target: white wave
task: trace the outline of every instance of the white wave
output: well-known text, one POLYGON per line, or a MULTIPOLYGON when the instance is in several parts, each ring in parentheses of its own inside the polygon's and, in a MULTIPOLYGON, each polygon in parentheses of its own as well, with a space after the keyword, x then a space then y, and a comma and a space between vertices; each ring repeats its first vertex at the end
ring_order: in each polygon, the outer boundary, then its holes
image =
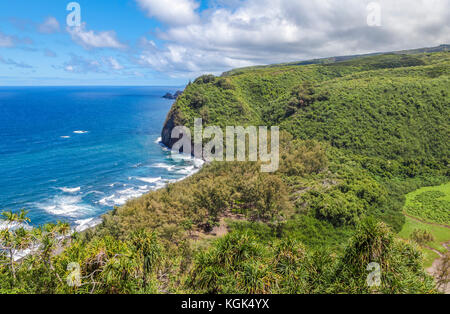
POLYGON ((157 182, 155 187, 154 190, 156 190, 166 187, 168 183, 171 183, 169 182, 174 180, 167 180, 163 181, 157 182))
POLYGON ((176 171, 177 174, 186 175, 186 176, 190 176, 196 173, 201 169, 204 164, 204 161, 201 159, 196 158, 192 158, 187 162, 192 165, 182 167, 180 170, 176 171))
POLYGON ((119 206, 124 205, 127 201, 131 199, 140 197, 141 196, 149 191, 148 186, 144 186, 146 187, 146 189, 136 188, 130 188, 119 191, 116 193, 104 198, 99 201, 99 203, 105 206, 119 206))
POLYGON ((190 175, 196 171, 196 170, 195 166, 190 166, 186 167, 175 172, 178 174, 190 175))
POLYGON ((72 132, 75 134, 84 134, 89 133, 89 131, 79 130, 72 132))
POLYGON ((90 205, 86 204, 82 201, 81 196, 57 196, 53 199, 45 203, 41 204, 37 204, 38 207, 53 215, 64 217, 78 217, 90 211, 92 211, 92 207, 90 205))
POLYGON ((157 144, 161 143, 162 141, 162 137, 160 137, 154 142, 157 144))
POLYGON ((153 183, 157 183, 157 182, 162 180, 162 177, 155 178, 153 177, 136 177, 137 180, 148 183, 152 184, 153 183))
POLYGON ((61 136, 60 138, 64 139, 68 139, 72 137, 68 136, 61 136))
MULTIPOLYGON (((25 223, 21 223, 13 222, 13 223, 3 220, 0 219, 0 230, 6 230, 4 229, 14 230, 18 229, 22 227, 27 230, 32 230, 32 227, 25 223)), ((17 261, 25 257, 30 254, 38 248, 38 246, 33 244, 30 248, 22 250, 13 250, 13 261, 17 261)), ((8 257, 11 255, 8 253, 6 253, 6 256, 8 257)))
POLYGON ((14 252, 13 256, 13 260, 16 262, 24 258, 35 251, 38 248, 36 247, 35 249, 31 248, 23 250, 18 250, 14 252))
POLYGON ((57 188, 59 189, 65 193, 75 193, 80 191, 81 189, 81 187, 71 188, 63 187, 61 188, 57 188))
POLYGON ((102 219, 97 217, 93 217, 93 218, 84 219, 76 220, 75 222, 77 226, 74 228, 76 232, 81 232, 88 229, 92 228, 102 223, 102 219))
POLYGON ((158 164, 154 164, 150 167, 155 168, 160 168, 165 169, 169 171, 173 171, 174 170, 176 166, 174 165, 170 165, 163 163, 156 163, 158 164))
POLYGON ((106 197, 102 198, 98 203, 105 206, 113 206, 117 205, 116 201, 116 197, 113 193, 113 195, 106 197))
POLYGON ((84 196, 89 196, 87 195, 96 194, 102 195, 106 194, 104 192, 93 190, 95 191, 91 191, 89 192, 84 194, 84 196))
POLYGON ((201 168, 204 164, 205 163, 202 159, 194 157, 192 155, 181 153, 176 153, 172 152, 170 157, 173 161, 178 163, 183 162, 185 162, 193 164, 196 168, 201 168))
POLYGON ((15 262, 16 262, 37 251, 41 245, 38 243, 34 244, 32 244, 29 248, 22 250, 15 250, 13 254, 13 258, 15 262))
POLYGON ((194 159, 191 155, 182 153, 176 153, 172 151, 170 157, 174 162, 176 162, 191 161, 194 159))
POLYGON ((195 167, 198 168, 204 167, 203 166, 205 162, 204 160, 196 158, 194 158, 193 161, 195 167))
POLYGON ((14 230, 22 227, 28 230, 33 229, 29 225, 25 223, 11 222, 10 222, 3 220, 0 219, 0 230, 6 230, 4 229, 14 230))

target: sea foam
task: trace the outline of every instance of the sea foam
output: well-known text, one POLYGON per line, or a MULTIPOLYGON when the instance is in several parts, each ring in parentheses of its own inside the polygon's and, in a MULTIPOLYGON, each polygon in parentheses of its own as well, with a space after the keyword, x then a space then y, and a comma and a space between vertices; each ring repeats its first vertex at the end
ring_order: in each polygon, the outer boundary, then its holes
POLYGON ((93 217, 91 218, 76 220, 75 223, 76 224, 75 231, 77 232, 81 232, 88 229, 92 228, 102 223, 102 219, 97 217, 93 217))
POLYGON ((162 180, 162 177, 155 178, 151 177, 136 177, 137 180, 148 183, 152 184, 153 183, 157 183, 157 182, 162 180))
POLYGON ((43 204, 37 204, 39 208, 43 209, 48 213, 56 216, 65 217, 79 217, 93 210, 91 206, 83 202, 81 196, 55 196, 53 199, 43 204))
POLYGON ((168 171, 174 171, 174 170, 176 166, 174 165, 169 165, 165 163, 157 163, 150 166, 153 168, 159 168, 166 169, 168 171))
POLYGON ((70 188, 64 187, 60 187, 62 188, 57 188, 60 190, 66 193, 75 193, 80 191, 81 189, 81 187, 70 188))

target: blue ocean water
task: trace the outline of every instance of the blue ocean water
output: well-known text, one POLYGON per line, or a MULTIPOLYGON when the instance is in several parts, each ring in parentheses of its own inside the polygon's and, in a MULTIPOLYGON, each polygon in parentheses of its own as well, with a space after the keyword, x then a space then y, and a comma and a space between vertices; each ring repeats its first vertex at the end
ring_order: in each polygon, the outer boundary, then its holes
POLYGON ((98 217, 114 207, 124 204, 128 200, 195 172, 201 164, 189 157, 173 160, 169 151, 160 145, 158 141, 164 121, 173 101, 161 98, 166 92, 175 92, 175 88, 149 87, 0 87, 0 210, 12 210, 27 209, 33 225, 60 220, 70 222, 76 229, 81 230, 98 222, 98 217))

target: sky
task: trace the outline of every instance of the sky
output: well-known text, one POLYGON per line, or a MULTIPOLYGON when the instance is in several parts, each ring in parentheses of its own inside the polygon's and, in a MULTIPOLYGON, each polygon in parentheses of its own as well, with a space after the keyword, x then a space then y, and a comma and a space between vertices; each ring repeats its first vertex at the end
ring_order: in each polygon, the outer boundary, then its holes
POLYGON ((143 85, 180 86, 204 73, 219 74, 232 68, 304 60, 325 57, 389 51, 436 46, 450 43, 450 0, 200 0, 79 0, 74 4, 67 0, 0 0, 0 86, 11 85, 21 86, 36 85, 143 85))

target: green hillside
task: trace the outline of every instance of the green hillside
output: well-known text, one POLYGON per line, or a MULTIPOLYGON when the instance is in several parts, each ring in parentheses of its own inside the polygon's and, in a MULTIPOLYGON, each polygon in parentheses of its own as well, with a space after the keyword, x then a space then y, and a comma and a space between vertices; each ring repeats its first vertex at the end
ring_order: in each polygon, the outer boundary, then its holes
POLYGON ((389 203, 378 214, 396 230, 400 230, 404 220, 400 212, 403 202, 403 195, 423 185, 438 184, 449 176, 450 129, 448 119, 450 115, 449 94, 450 54, 445 51, 434 53, 404 54, 385 54, 325 64, 301 65, 286 64, 275 66, 239 69, 226 73, 221 77, 206 75, 199 78, 189 85, 173 106, 163 131, 163 141, 170 146, 170 126, 179 125, 192 126, 195 118, 202 117, 204 124, 224 127, 228 125, 278 125, 297 139, 308 140, 312 139, 333 147, 367 171, 387 190, 389 203))
POLYGON ((449 148, 450 131, 448 121, 450 114, 449 76, 450 72, 450 56, 448 52, 427 54, 407 55, 390 54, 322 65, 305 65, 299 66, 285 65, 253 69, 253 68, 238 70, 220 77, 204 76, 191 83, 174 105, 171 117, 180 125, 192 126, 195 117, 202 117, 205 124, 222 126, 231 125, 279 125, 297 138, 325 141, 336 147, 347 149, 357 154, 396 160, 411 167, 412 173, 417 164, 437 168, 447 165, 449 148))

